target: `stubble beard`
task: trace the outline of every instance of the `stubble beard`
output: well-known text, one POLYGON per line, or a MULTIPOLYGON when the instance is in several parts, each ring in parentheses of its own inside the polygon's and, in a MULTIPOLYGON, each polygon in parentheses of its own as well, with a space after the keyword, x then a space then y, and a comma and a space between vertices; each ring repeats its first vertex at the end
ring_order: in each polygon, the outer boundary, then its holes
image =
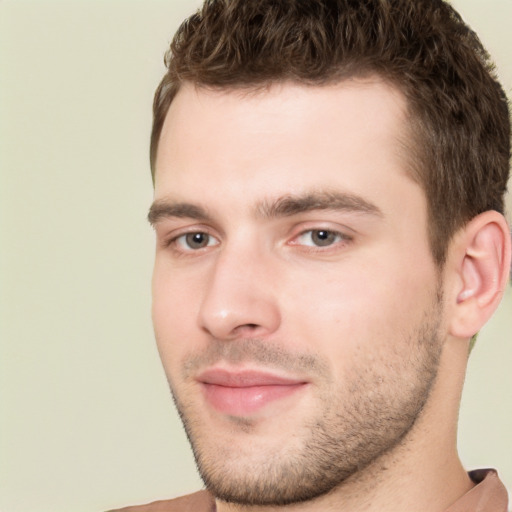
MULTIPOLYGON (((208 490, 219 500, 249 506, 280 506, 312 500, 336 489, 404 442, 424 408, 437 375, 442 345, 439 332, 441 317, 441 298, 438 292, 435 303, 425 314, 424 319, 401 344, 402 352, 398 351, 391 360, 359 359, 337 390, 331 388, 319 398, 321 414, 304 422, 296 432, 290 432, 290 444, 269 448, 266 453, 258 453, 244 459, 237 447, 216 442, 212 427, 201 423, 188 405, 171 386, 174 400, 193 450, 199 472, 208 490)), ((285 357, 296 357, 282 353, 260 340, 242 340, 228 343, 215 342, 209 354, 195 359, 188 367, 223 358, 231 362, 256 360, 282 367, 314 366, 321 373, 326 366, 320 361, 303 357, 284 363, 285 357)), ((247 433, 247 443, 250 449, 252 421, 241 420, 233 426, 247 433)))

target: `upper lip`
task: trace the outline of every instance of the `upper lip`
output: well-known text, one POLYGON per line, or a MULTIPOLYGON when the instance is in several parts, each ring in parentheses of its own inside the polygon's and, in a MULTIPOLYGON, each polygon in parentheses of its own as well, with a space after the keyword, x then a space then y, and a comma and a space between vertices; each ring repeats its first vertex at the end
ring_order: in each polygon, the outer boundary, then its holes
POLYGON ((280 376, 269 372, 254 370, 232 371, 212 368, 204 371, 196 379, 205 384, 239 388, 258 386, 285 386, 296 385, 305 383, 305 380, 280 376))

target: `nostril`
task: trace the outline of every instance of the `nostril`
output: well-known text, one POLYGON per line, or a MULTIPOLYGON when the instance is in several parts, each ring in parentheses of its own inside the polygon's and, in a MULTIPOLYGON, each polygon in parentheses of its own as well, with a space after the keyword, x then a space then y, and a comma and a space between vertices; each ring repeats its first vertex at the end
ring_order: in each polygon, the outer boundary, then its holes
POLYGON ((250 283, 241 288, 235 287, 221 279, 206 293, 198 311, 197 321, 199 326, 217 339, 233 339, 241 337, 262 337, 274 332, 280 326, 280 319, 279 308, 273 296, 269 297, 253 287, 250 283))
POLYGON ((246 323, 248 324, 243 324, 238 326, 234 331, 235 332, 237 336, 254 336, 256 331, 257 331, 262 327, 258 324, 254 323, 246 323))

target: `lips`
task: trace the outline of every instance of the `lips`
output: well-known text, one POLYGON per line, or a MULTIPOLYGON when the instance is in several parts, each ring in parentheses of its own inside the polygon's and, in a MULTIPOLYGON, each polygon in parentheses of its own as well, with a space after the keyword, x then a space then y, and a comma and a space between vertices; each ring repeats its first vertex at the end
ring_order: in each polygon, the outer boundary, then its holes
POLYGON ((206 400, 213 408, 222 413, 234 416, 246 416, 257 412, 275 402, 289 397, 305 387, 306 381, 288 378, 269 373, 257 371, 249 371, 233 372, 221 369, 210 369, 200 374, 197 379, 200 383, 206 400))

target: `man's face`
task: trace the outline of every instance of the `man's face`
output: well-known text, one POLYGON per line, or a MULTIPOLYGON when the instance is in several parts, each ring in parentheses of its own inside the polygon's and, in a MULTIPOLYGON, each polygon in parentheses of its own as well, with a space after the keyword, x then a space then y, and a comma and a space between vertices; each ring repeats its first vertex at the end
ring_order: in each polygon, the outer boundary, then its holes
POLYGON ((309 499, 327 492, 396 446, 408 433, 427 400, 436 372, 443 337, 439 334, 442 315, 438 274, 428 245, 425 194, 407 174, 404 152, 405 102, 399 93, 380 81, 354 81, 316 88, 286 84, 255 92, 210 91, 186 85, 173 101, 160 138, 152 219, 158 236, 153 284, 153 319, 159 350, 173 394, 207 486, 221 499, 243 503, 282 504, 309 499))

